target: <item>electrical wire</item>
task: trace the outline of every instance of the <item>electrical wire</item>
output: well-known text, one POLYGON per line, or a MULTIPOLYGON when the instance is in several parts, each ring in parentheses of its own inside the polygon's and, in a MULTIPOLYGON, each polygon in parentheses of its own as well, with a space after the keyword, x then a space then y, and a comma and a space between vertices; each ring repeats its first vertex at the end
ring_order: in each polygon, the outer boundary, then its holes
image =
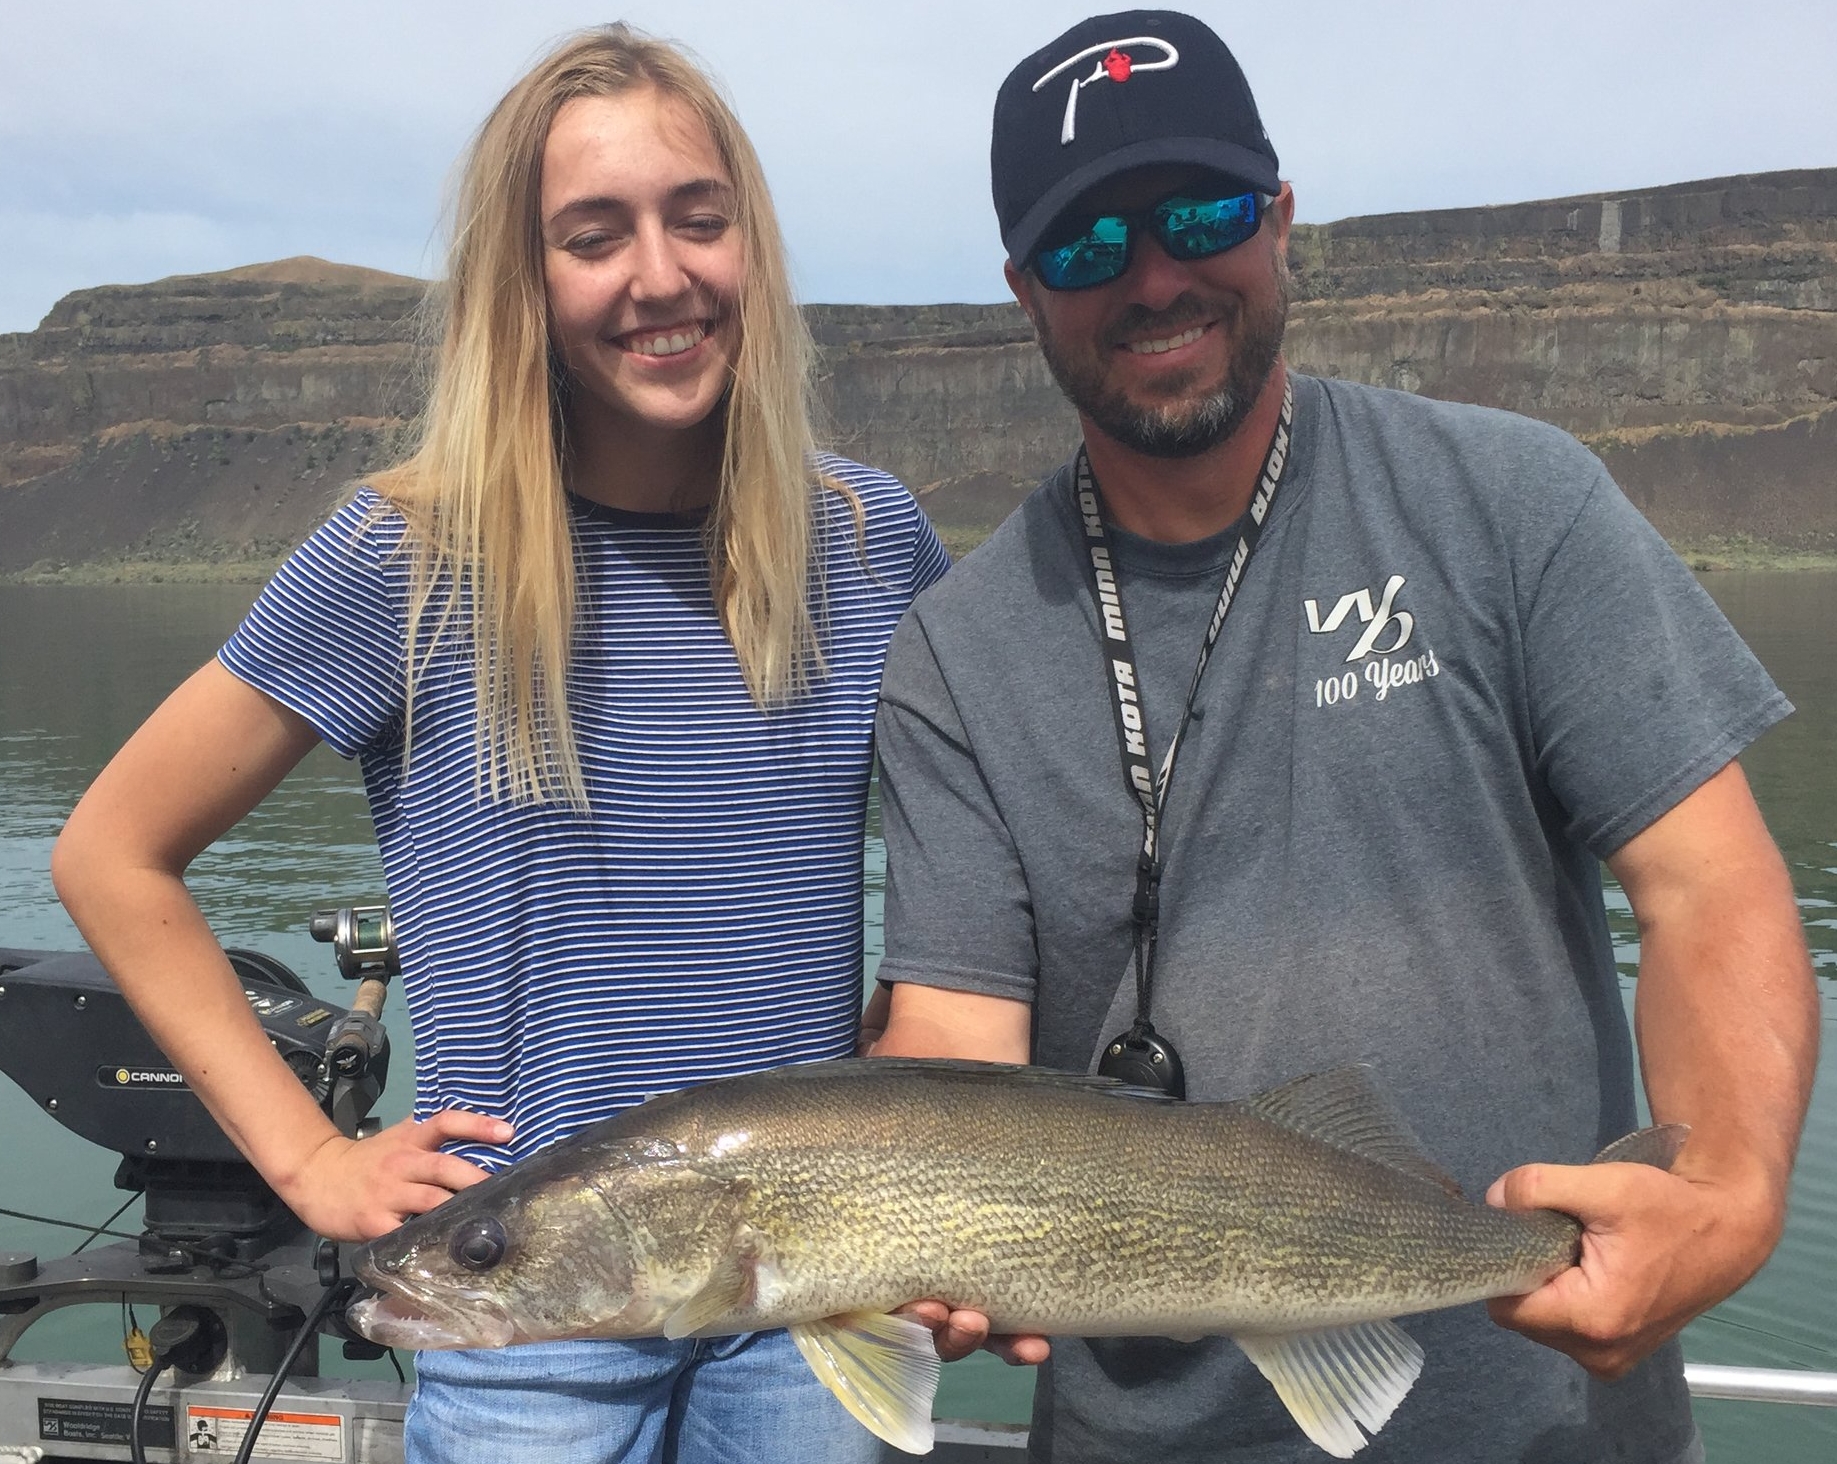
POLYGON ((252 1414, 241 1444, 232 1464, 249 1464, 260 1429, 307 1342, 315 1336, 320 1325, 334 1306, 346 1304, 361 1284, 354 1278, 347 1278, 328 1287, 306 1318, 274 1372, 267 1387, 252 1414))
MULTIPOLYGON (((161 1243, 192 1257, 193 1263, 211 1266, 226 1279, 235 1280, 265 1273, 270 1267, 265 1263, 229 1259, 198 1244, 161 1237, 161 1243)), ((100 1236, 139 1242, 141 1235, 106 1228, 109 1222, 93 1227, 84 1223, 67 1221, 0 1206, 0 1215, 40 1224, 86 1232, 87 1238, 72 1254, 79 1253, 88 1242, 100 1236)), ((128 1207, 125 1203, 109 1220, 116 1218, 128 1207)))
POLYGON ((93 1241, 101 1235, 108 1232, 107 1227, 111 1225, 138 1199, 144 1194, 144 1190, 134 1190, 128 1197, 101 1225, 93 1228, 70 1254, 75 1255, 81 1253, 93 1241))
POLYGON ((131 1407, 129 1444, 131 1464, 147 1464, 145 1449, 142 1437, 142 1425, 147 1401, 156 1379, 171 1365, 165 1358, 156 1356, 154 1363, 143 1373, 131 1407))
POLYGON ((93 1236, 105 1235, 118 1239, 138 1240, 138 1235, 106 1229, 107 1222, 102 1226, 94 1227, 78 1222, 72 1222, 16 1210, 0 1206, 0 1215, 51 1226, 88 1232, 93 1236))

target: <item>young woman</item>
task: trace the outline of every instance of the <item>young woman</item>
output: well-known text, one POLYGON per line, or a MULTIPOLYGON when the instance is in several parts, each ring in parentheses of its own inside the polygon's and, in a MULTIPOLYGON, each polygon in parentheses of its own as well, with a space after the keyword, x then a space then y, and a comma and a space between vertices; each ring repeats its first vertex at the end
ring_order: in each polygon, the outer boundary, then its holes
MULTIPOLYGON (((465 170, 445 292, 446 330, 418 450, 342 508, 282 569, 230 642, 137 731, 74 812, 53 856, 59 894, 152 1033, 242 1150, 308 1227, 337 1239, 373 1237, 513 1160, 659 1090, 853 1051, 860 997, 862 833, 876 695, 887 638, 908 602, 948 561, 913 500, 892 478, 813 451, 805 396, 809 349, 757 157, 710 82, 674 50, 614 25, 567 40, 509 91, 478 133, 465 170), (416 1050, 415 1117, 362 1142, 338 1135, 263 1037, 182 876, 189 861, 256 804, 319 739, 361 760, 397 928, 416 1050)), ((813 1376, 782 1332, 700 1342, 585 1342, 422 1356, 407 1433, 411 1460, 867 1460, 879 1447, 813 1376)))

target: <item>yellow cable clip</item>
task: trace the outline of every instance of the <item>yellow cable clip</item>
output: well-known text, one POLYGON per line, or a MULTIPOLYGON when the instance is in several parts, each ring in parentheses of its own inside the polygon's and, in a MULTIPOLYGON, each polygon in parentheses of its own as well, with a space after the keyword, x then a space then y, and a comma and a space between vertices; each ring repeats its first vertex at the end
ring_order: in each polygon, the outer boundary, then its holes
POLYGON ((124 1339, 124 1347, 130 1363, 137 1371, 144 1372, 153 1365, 154 1358, 152 1349, 148 1336, 135 1324, 124 1339))

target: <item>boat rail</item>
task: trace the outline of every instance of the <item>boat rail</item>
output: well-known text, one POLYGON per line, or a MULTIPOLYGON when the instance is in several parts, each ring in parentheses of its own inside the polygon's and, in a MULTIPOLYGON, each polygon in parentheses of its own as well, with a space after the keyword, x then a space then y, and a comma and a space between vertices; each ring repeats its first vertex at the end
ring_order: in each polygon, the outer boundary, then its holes
MULTIPOLYGON (((1693 1397, 1837 1407, 1837 1373, 1691 1363, 1685 1366, 1686 1382, 1693 1397)), ((932 1464, 1014 1464, 1024 1456, 1027 1444, 1026 1427, 957 1420, 939 1420, 932 1464)), ((887 1449, 884 1460, 894 1461, 908 1457, 887 1449)))
POLYGON ((1837 1373, 1784 1369, 1686 1363, 1685 1371, 1687 1384, 1693 1397, 1837 1407, 1837 1373))
MULTIPOLYGON (((135 1375, 125 1366, 15 1363, 0 1366, 0 1464, 36 1464, 45 1457, 42 1446, 14 1442, 35 1436, 41 1426, 34 1399, 48 1390, 61 1397, 77 1396, 125 1404, 134 1391, 135 1375)), ((292 1379, 281 1401, 286 1407, 343 1417, 351 1441, 350 1464, 402 1464, 402 1416, 408 1391, 395 1384, 342 1379, 292 1379)), ((1692 1364, 1685 1369, 1690 1391, 1697 1397, 1837 1407, 1837 1373, 1692 1364)), ((936 1424, 936 1447, 926 1464, 1020 1464, 1027 1452, 1028 1429, 1023 1425, 941 1419, 936 1424)), ((206 1382, 192 1400, 244 1408, 252 1404, 266 1379, 249 1373, 236 1381, 206 1382)), ((908 1464, 912 1457, 887 1445, 879 1456, 880 1464, 908 1464)), ((109 1449, 94 1458, 124 1458, 124 1452, 109 1449)))

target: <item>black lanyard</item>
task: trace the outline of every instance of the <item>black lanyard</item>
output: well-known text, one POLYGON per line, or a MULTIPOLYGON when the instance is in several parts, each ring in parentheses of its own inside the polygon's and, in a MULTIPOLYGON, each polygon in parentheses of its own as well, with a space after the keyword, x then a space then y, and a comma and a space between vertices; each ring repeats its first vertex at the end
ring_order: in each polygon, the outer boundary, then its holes
POLYGON ((1137 997, 1136 1030, 1148 1030, 1148 1016, 1159 913, 1158 897, 1163 868, 1160 832, 1179 747, 1192 716, 1207 665, 1246 568, 1260 537, 1289 456, 1293 410, 1293 383, 1286 383, 1280 416, 1200 650, 1184 708, 1157 775, 1150 762, 1141 684, 1124 618, 1118 569, 1102 509, 1102 500, 1085 451, 1081 446, 1075 465, 1075 495, 1088 549, 1089 585, 1097 613, 1100 642, 1114 696, 1115 719, 1125 779, 1143 812, 1143 831, 1132 910, 1137 997))

